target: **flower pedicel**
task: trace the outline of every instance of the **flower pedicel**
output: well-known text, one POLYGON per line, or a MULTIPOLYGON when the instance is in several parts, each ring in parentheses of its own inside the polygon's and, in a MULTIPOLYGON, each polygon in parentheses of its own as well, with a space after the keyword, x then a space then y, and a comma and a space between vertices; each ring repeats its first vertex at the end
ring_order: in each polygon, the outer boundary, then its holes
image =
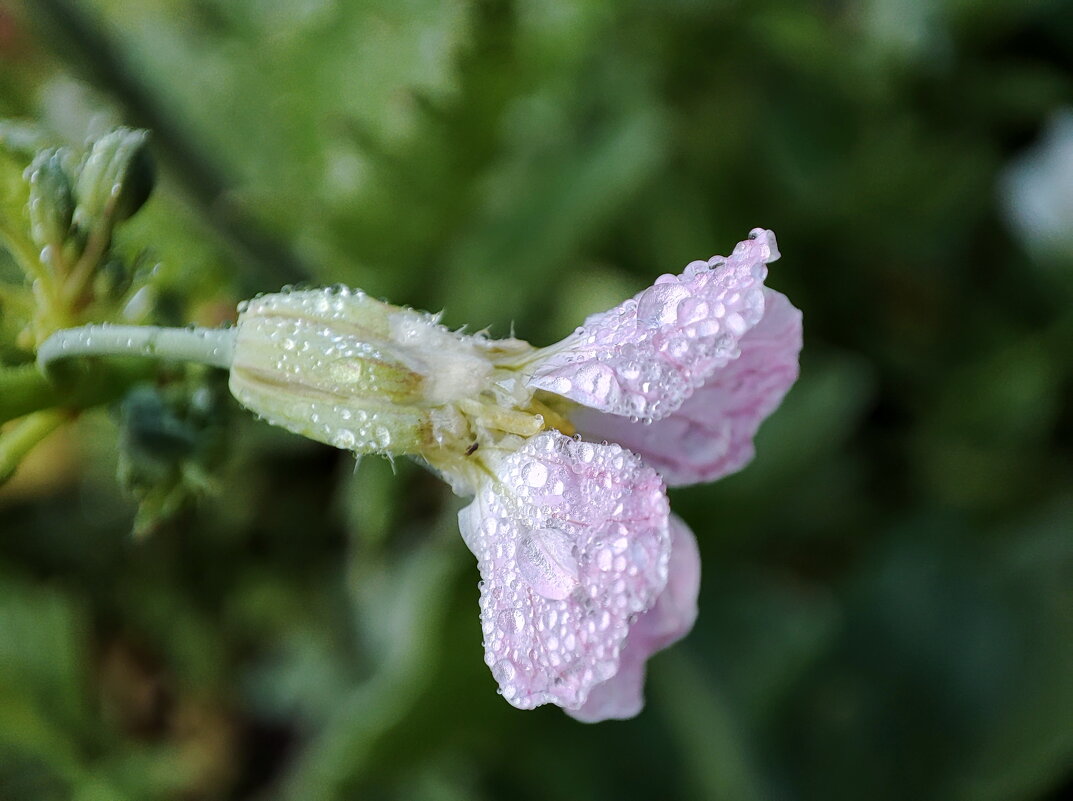
POLYGON ((207 362, 230 370, 230 390, 241 404, 273 424, 347 451, 412 456, 444 478, 458 494, 474 498, 458 515, 463 540, 477 558, 480 572, 480 615, 486 661, 506 700, 523 710, 552 702, 583 722, 630 717, 640 712, 646 659, 688 633, 695 619, 700 567, 696 543, 686 524, 670 513, 665 487, 712 480, 742 468, 753 456, 752 438, 797 378, 802 316, 783 295, 764 287, 768 264, 779 257, 773 233, 757 228, 728 257, 690 263, 680 276, 663 275, 654 285, 609 311, 592 315, 571 336, 543 350, 517 339, 498 340, 450 331, 433 315, 376 301, 358 290, 330 289, 269 294, 244 303, 234 330, 174 329, 99 325, 60 331, 40 347, 39 365, 79 354, 134 353, 207 362))

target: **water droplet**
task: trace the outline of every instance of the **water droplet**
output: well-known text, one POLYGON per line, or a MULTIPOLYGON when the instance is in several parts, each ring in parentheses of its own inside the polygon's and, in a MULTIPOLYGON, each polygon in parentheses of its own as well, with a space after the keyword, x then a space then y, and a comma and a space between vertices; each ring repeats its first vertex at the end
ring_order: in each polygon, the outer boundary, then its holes
POLYGON ((501 611, 498 616, 500 629, 505 632, 512 635, 520 634, 524 632, 526 623, 524 613, 519 609, 514 609, 501 611))
POLYGON ((548 477, 548 470, 542 463, 535 461, 531 461, 523 465, 520 472, 521 480, 530 487, 535 488, 539 488, 544 486, 548 477))
POLYGON ((553 380, 551 385, 552 391, 561 394, 567 394, 572 388, 572 383, 570 379, 565 377, 558 377, 553 380))
POLYGON ((535 592, 551 600, 561 600, 567 598, 578 585, 578 564, 573 552, 573 539, 560 529, 540 528, 531 531, 520 540, 517 550, 518 571, 535 592))
POLYGON ((332 443, 335 447, 348 450, 353 448, 356 444, 356 438, 353 432, 348 429, 340 429, 335 434, 333 438, 332 443))
POLYGON ((575 382, 580 391, 584 392, 596 398, 605 398, 610 394, 614 379, 614 372, 610 367, 597 363, 592 363, 581 368, 575 376, 575 382))
POLYGON ((613 563, 613 556, 610 550, 604 549, 597 554, 597 565, 601 571, 610 571, 613 563))
POLYGON ((725 323, 729 331, 736 336, 740 336, 744 334, 748 328, 743 317, 739 314, 735 312, 726 316, 725 323))
POLYGON ((669 282, 663 283, 658 282, 643 293, 638 302, 637 312, 639 321, 652 325, 669 324, 676 322, 678 305, 691 295, 689 289, 675 279, 673 283, 669 282))
MULTIPOLYGON (((493 667, 493 675, 497 681, 502 685, 506 685, 514 679, 516 675, 516 669, 513 663, 506 659, 502 659, 495 663, 493 667)), ((503 686, 504 693, 505 695, 509 689, 514 689, 503 686)))

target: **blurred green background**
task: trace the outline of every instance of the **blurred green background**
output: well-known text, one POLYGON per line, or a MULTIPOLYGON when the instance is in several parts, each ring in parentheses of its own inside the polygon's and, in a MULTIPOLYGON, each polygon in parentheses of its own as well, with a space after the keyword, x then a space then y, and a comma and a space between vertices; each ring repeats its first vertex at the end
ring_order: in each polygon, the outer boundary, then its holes
POLYGON ((632 722, 582 726, 552 707, 520 713, 501 700, 481 656, 475 563, 456 533, 457 498, 414 465, 351 457, 266 427, 232 406, 217 376, 194 371, 136 388, 119 403, 87 412, 41 445, 0 494, 0 799, 161 799, 725 799, 729 801, 879 799, 1061 799, 1073 789, 1073 137, 1047 136, 1056 112, 1073 104, 1073 6, 1056 0, 720 0, 27 0, 0 3, 0 115, 37 119, 57 138, 78 144, 118 123, 150 128, 161 177, 154 198, 124 230, 124 246, 159 263, 153 280, 178 321, 218 322, 238 299, 288 283, 347 283, 404 305, 446 310, 445 321, 546 344, 670 270, 729 249, 755 225, 775 229, 783 254, 768 280, 806 313, 801 381, 760 434, 757 459, 742 475, 672 493, 672 504, 697 532, 705 565, 699 620, 690 638, 651 662, 646 711, 632 722), (1041 196, 1053 219, 1025 212, 1041 196))

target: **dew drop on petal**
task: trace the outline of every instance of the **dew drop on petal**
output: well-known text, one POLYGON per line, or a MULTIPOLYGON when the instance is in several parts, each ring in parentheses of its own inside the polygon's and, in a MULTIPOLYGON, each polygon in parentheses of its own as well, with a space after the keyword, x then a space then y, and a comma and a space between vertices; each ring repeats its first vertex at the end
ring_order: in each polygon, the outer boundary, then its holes
MULTIPOLYGON (((506 685, 514 679, 516 674, 516 669, 512 662, 506 659, 502 659, 493 666, 493 675, 501 685, 506 685)), ((506 692, 506 686, 503 691, 506 692)))
POLYGON ((577 388, 593 397, 602 399, 608 397, 611 391, 614 378, 614 371, 609 367, 596 363, 592 363, 580 369, 575 377, 574 383, 577 388))
POLYGON ((601 571, 610 571, 612 568, 614 557, 610 550, 606 549, 602 549, 597 556, 597 565, 601 571))
POLYGON ((681 283, 675 282, 656 283, 642 294, 638 302, 637 313, 638 319, 645 322, 664 324, 676 322, 678 304, 690 296, 690 290, 681 283))
POLYGON ((548 470, 543 464, 537 461, 530 461, 523 465, 520 472, 520 476, 523 482, 528 486, 534 488, 539 488, 544 486, 548 478, 548 470))
POLYGON ((548 599, 559 600, 567 598, 578 585, 578 564, 573 552, 573 544, 569 536, 559 529, 539 528, 531 531, 522 537, 518 545, 517 556, 518 571, 535 592, 548 599))

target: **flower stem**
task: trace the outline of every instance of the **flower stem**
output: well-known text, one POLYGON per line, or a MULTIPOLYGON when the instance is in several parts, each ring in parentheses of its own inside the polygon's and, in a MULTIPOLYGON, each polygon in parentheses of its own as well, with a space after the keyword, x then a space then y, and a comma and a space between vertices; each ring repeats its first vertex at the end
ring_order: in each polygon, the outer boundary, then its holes
POLYGON ((48 302, 54 306, 59 303, 59 290, 56 284, 54 277, 41 262, 31 243, 18 231, 6 224, 6 220, 0 219, 0 241, 13 257, 31 282, 38 282, 48 302))
POLYGON ((154 371, 144 362, 129 363, 129 360, 113 360, 94 365, 92 370, 79 370, 65 376, 62 382, 53 383, 33 363, 0 369, 0 425, 37 411, 54 407, 72 410, 86 409, 118 398, 134 383, 149 378, 154 371))
POLYGON ((70 416, 65 411, 50 409, 28 415, 17 422, 0 436, 0 485, 4 484, 14 473, 18 466, 31 449, 61 425, 70 416))
POLYGON ((42 343, 38 351, 37 364, 42 373, 55 361, 75 356, 131 355, 195 362, 228 369, 232 362, 236 333, 234 329, 184 328, 167 328, 152 326, 105 325, 90 325, 58 331, 42 343))

